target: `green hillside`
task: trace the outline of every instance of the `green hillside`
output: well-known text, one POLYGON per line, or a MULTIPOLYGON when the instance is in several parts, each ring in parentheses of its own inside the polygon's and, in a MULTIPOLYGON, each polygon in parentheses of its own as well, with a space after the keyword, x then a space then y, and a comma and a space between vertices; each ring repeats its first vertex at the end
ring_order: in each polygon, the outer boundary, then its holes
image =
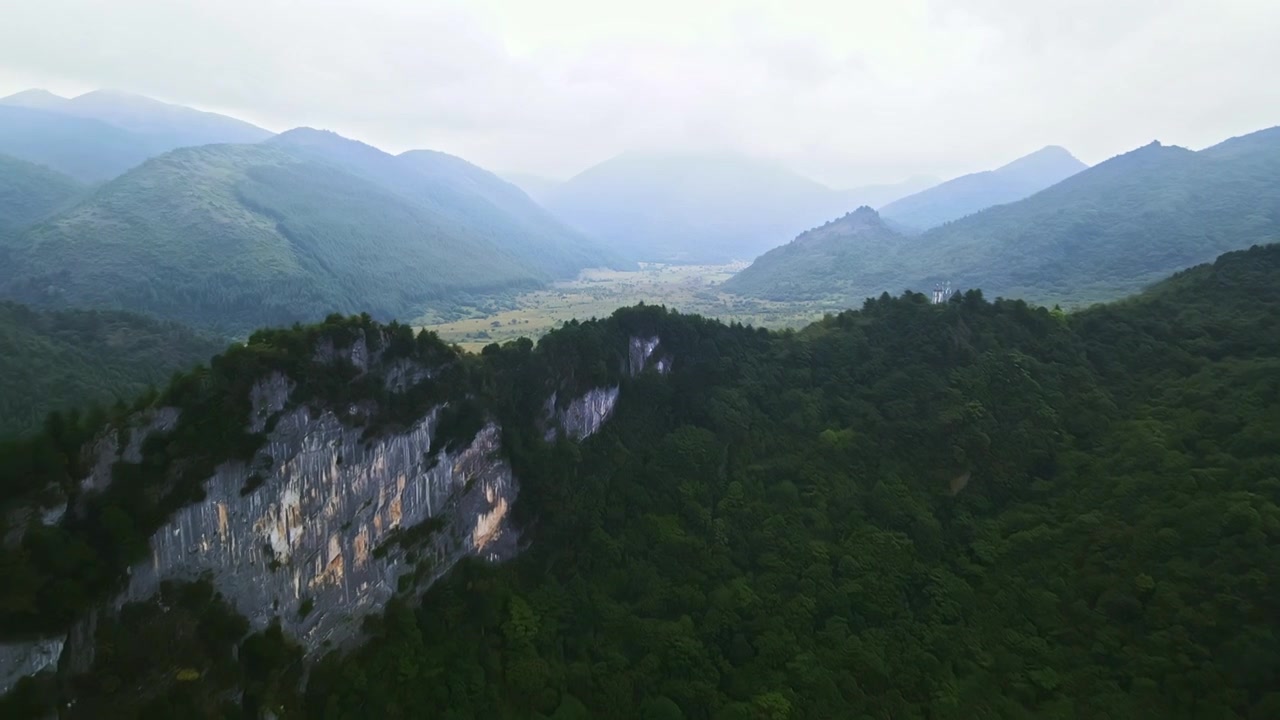
POLYGON ((0 438, 37 430, 46 416, 53 410, 83 410, 96 403, 106 405, 118 399, 132 400, 150 385, 163 386, 173 373, 206 361, 225 346, 223 342, 196 334, 181 326, 121 312, 69 311, 43 312, 5 301, 0 304, 0 438))
POLYGON ((632 265, 593 240, 562 223, 518 187, 458 157, 430 150, 416 150, 401 154, 397 159, 425 177, 430 184, 422 190, 423 196, 452 197, 451 204, 466 208, 471 217, 494 224, 494 240, 511 252, 541 266, 554 258, 555 264, 546 268, 559 276, 571 276, 584 267, 628 267, 632 265), (500 223, 514 225, 511 229, 504 228, 500 223))
POLYGON ((10 261, 0 272, 0 294, 34 304, 115 308, 148 313, 226 334, 243 334, 257 326, 323 318, 331 312, 368 312, 377 317, 415 318, 428 309, 441 315, 474 301, 473 295, 534 286, 605 261, 603 252, 594 257, 576 234, 555 235, 556 226, 516 218, 468 189, 433 185, 393 157, 364 145, 350 155, 296 146, 285 137, 278 143, 189 147, 160 156, 102 187, 88 201, 7 242, 10 261))
POLYGON ((778 299, 787 297, 773 288, 803 288, 807 295, 845 294, 848 301, 909 288, 923 289, 945 279, 960 287, 979 287, 990 295, 1021 297, 1038 302, 1080 305, 1130 294, 1180 269, 1210 260, 1222 252, 1280 239, 1280 131, 1271 128, 1198 152, 1152 144, 1092 167, 1022 201, 996 207, 931 230, 890 254, 853 242, 838 273, 848 281, 839 289, 801 274, 764 281, 764 277, 789 269, 776 265, 777 255, 767 255, 725 287, 731 291, 778 299))
POLYGON ((66 207, 88 191, 85 187, 73 179, 44 167, 0 154, 0 237, 22 229, 66 207))
MULTIPOLYGON (((215 717, 233 713, 282 717, 621 718, 893 718, 915 720, 986 718, 1273 718, 1280 712, 1280 601, 1280 327, 1280 245, 1235 252, 1171 278, 1136 298, 1067 315, 970 291, 940 306, 915 293, 873 300, 797 332, 773 333, 640 306, 555 331, 538 343, 516 342, 453 360, 449 382, 432 393, 468 393, 504 426, 503 448, 521 484, 522 556, 503 564, 463 563, 418 601, 406 594, 366 625, 368 643, 335 651, 304 672, 300 651, 276 628, 252 634, 209 586, 169 586, 162 598, 97 617, 99 663, 61 686, 76 698, 61 704, 73 719, 127 706, 154 717, 215 717), (588 441, 545 443, 541 409, 552 386, 569 393, 614 382, 622 389, 613 417, 588 441), (630 338, 653 336, 671 371, 623 374, 630 338), (180 659, 156 650, 169 637, 197 638, 180 659)), ((316 327, 266 333, 173 385, 164 402, 186 403, 180 430, 149 449, 161 467, 193 457, 204 468, 251 439, 219 418, 219 408, 242 408, 256 373, 283 366, 344 403, 360 390, 382 398, 384 386, 307 363, 318 333, 349 336, 381 329, 355 317, 316 327)), ((22 549, 0 548, 13 581, 0 586, 3 617, 49 617, 109 588, 122 558, 146 551, 132 532, 156 519, 119 499, 155 495, 116 488, 99 505, 114 514, 49 528, 22 549), (28 602, 48 595, 56 608, 28 602)), ((448 354, 435 338, 392 327, 398 352, 448 354)), ((5 708, 14 714, 41 704, 40 684, 26 684, 5 708)), ((40 456, 30 478, 67 478, 55 455, 40 456)), ((54 449, 86 432, 64 427, 41 438, 54 449)), ((198 490, 164 501, 201 502, 198 490)))
POLYGON ((724 284, 723 289, 738 294, 798 301, 836 301, 855 296, 866 286, 896 282, 896 265, 886 261, 913 246, 917 241, 892 230, 872 208, 864 206, 853 212, 800 235, 792 242, 769 251, 724 284))

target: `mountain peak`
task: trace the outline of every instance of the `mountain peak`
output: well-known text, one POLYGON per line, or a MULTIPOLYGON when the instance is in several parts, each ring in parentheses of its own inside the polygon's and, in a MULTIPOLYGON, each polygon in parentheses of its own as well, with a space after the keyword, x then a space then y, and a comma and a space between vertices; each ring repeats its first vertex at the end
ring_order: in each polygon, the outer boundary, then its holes
POLYGON ((793 243, 800 245, 809 245, 825 243, 835 240, 842 243, 850 239, 882 238, 890 236, 896 237, 897 233, 888 227, 877 211, 869 206, 863 205, 834 220, 829 221, 823 225, 805 232, 798 236, 793 243))
POLYGON ((1056 184, 1089 167, 1061 146, 1049 145, 992 170, 961 176, 920 192, 895 201, 881 208, 886 219, 900 227, 924 230, 979 212, 987 208, 1020 200, 1056 184))
POLYGON ((69 100, 44 89, 27 89, 0 99, 0 104, 5 105, 31 108, 36 109, 48 109, 58 107, 69 100))
POLYGON ((1021 157, 998 168, 993 172, 1006 174, 1017 173, 1025 173, 1038 174, 1046 172, 1053 174, 1063 173, 1072 174, 1088 167, 1066 149, 1057 145, 1049 145, 1021 157))

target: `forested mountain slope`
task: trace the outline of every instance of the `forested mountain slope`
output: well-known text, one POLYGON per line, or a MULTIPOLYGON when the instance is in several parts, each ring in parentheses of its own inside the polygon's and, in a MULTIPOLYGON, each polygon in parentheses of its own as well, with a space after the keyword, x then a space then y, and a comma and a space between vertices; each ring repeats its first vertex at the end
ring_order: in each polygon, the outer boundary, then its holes
MULTIPOLYGON (((890 254, 852 242, 838 275, 847 281, 840 288, 800 273, 742 284, 741 292, 783 300, 789 296, 769 288, 803 288, 806 296, 842 297, 851 304, 883 291, 898 292, 905 288, 923 289, 943 280, 960 287, 982 287, 987 293, 1049 303, 1081 305, 1131 294, 1175 271, 1210 260, 1222 252, 1280 239, 1280 132, 1273 128, 1230 140, 1198 152, 1154 143, 1094 166, 1024 200, 992 208, 927 232, 890 254)), ((748 271, 757 277, 774 273, 769 256, 748 271)))
POLYGON ((792 242, 769 251, 723 284, 723 290, 744 295, 807 301, 818 301, 853 297, 867 287, 896 283, 895 266, 885 261, 915 245, 916 239, 907 237, 891 229, 874 209, 864 206, 853 212, 800 235, 792 242))
POLYGON ((35 164, 0 154, 0 237, 22 229, 64 208, 87 192, 87 188, 72 178, 35 164))
MULTIPOLYGON (((1231 253, 1173 278, 1137 298, 1068 315, 969 291, 940 306, 917 294, 877 298, 797 332, 774 333, 641 307, 484 352, 458 357, 430 337, 354 319, 290 331, 263 332, 207 370, 183 378, 153 402, 181 409, 177 428, 143 443, 143 464, 116 463, 120 476, 101 501, 72 499, 77 511, 3 558, 22 583, 4 584, 5 623, 21 616, 24 595, 66 571, 38 560, 85 537, 110 572, 49 607, 39 604, 21 627, 57 626, 75 598, 102 597, 112 572, 149 553, 124 527, 146 531, 164 520, 133 508, 200 507, 203 472, 221 478, 262 447, 276 455, 306 406, 353 408, 367 447, 380 447, 429 403, 470 397, 469 408, 435 432, 461 446, 487 418, 501 426, 501 452, 520 488, 511 513, 525 550, 509 563, 462 562, 418 600, 414 581, 370 623, 365 647, 329 654, 300 687, 302 658, 293 606, 263 611, 280 624, 238 619, 212 587, 168 585, 159 596, 98 617, 95 656, 68 635, 69 716, 220 717, 219 698, 241 697, 246 710, 290 717, 929 718, 1011 717, 1270 718, 1280 712, 1277 565, 1280 561, 1280 246, 1231 253), (373 368, 397 368, 402 360, 452 369, 424 380, 403 401, 373 368), (585 400, 593 433, 557 433, 546 424, 576 407, 585 400), (297 380, 292 399, 277 398, 257 381, 275 371, 297 380), (113 506, 135 522, 98 516, 113 506)), ((317 473, 364 473, 370 450, 355 446, 334 462, 322 447, 317 473)), ((7 702, 15 715, 48 700, 52 686, 27 682, 7 702)), ((45 459, 31 476, 71 488, 77 469, 45 459)), ((214 546, 261 544, 258 536, 219 540, 211 507, 202 535, 214 546)), ((64 428, 44 441, 59 449, 94 433, 64 428)), ((441 555, 398 555, 431 577, 441 555)), ((277 474, 242 494, 279 493, 277 474)), ((424 468, 401 479, 412 490, 433 472, 424 468)), ((441 531, 434 526, 410 532, 412 544, 441 531)), ((315 567, 340 568, 331 550, 315 567)))
POLYGON ((325 131, 301 127, 280 135, 271 141, 294 152, 324 159, 428 209, 443 220, 489 242, 535 271, 550 277, 571 277, 583 268, 616 265, 618 257, 600 245, 560 222, 516 187, 463 159, 430 150, 413 150, 395 157, 371 146, 325 131))
POLYGON ((482 190, 421 174, 413 164, 330 134, 299 130, 264 144, 188 147, 158 157, 100 188, 87 201, 4 243, 10 262, 0 269, 0 294, 28 303, 113 308, 143 312, 227 334, 246 333, 258 325, 320 319, 330 312, 369 312, 380 318, 415 318, 427 308, 444 313, 473 301, 472 295, 533 286, 608 261, 609 255, 543 214, 490 202, 482 190))
POLYGON ((72 311, 44 312, 0 301, 0 423, 0 439, 36 430, 52 410, 78 410, 95 403, 105 405, 120 400, 131 401, 150 386, 163 386, 174 373, 208 361, 224 344, 180 326, 122 312, 72 311))
POLYGON ((993 170, 961 176, 882 206, 879 210, 885 220, 918 230, 925 230, 994 206, 1023 199, 1083 170, 1088 167, 1062 147, 1049 146, 993 170))

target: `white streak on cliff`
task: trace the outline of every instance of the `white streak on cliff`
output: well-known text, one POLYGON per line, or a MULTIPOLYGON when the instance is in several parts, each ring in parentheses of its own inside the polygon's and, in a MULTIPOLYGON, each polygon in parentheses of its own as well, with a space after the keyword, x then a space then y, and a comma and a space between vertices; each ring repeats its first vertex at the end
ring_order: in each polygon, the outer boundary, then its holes
POLYGON ((498 457, 499 429, 490 423, 462 450, 430 456, 438 408, 404 433, 365 442, 359 428, 344 427, 334 414, 302 407, 282 415, 262 452, 274 459, 262 486, 242 497, 240 493, 251 472, 243 462, 225 463, 206 483, 207 500, 178 511, 152 539, 152 562, 135 568, 124 600, 146 600, 165 578, 193 578, 209 572, 217 589, 258 628, 276 618, 313 653, 327 640, 342 642, 359 630, 358 616, 379 610, 396 590, 399 576, 413 570, 396 548, 379 558, 373 555, 397 527, 409 528, 442 513, 447 526, 431 538, 420 553, 433 559, 433 579, 469 553, 502 560, 515 552, 515 537, 507 522, 507 511, 518 489, 508 465, 498 457), (315 607, 305 618, 298 618, 297 607, 309 598, 315 607))

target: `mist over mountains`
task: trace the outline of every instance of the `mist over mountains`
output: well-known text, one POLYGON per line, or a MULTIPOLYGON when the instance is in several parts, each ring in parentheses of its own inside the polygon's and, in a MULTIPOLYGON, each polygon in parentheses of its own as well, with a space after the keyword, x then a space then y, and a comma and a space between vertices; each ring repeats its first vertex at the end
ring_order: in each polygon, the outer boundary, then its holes
POLYGON ((1089 168, 1023 200, 994 206, 912 237, 894 237, 878 218, 867 217, 857 228, 841 222, 806 235, 765 255, 725 284, 725 289, 750 296, 774 299, 825 299, 852 303, 864 297, 911 288, 921 290, 940 282, 1041 302, 1074 305, 1115 298, 1138 290, 1172 272, 1213 258, 1222 252, 1280 240, 1280 127, 1228 140, 1199 152, 1152 143, 1089 168))
POLYGON ((8 260, 0 272, 0 290, 6 297, 40 305, 132 310, 232 334, 263 325, 321 318, 331 312, 369 312, 381 317, 415 317, 432 307, 443 312, 466 304, 473 295, 530 287, 615 261, 610 255, 560 223, 511 185, 461 160, 446 155, 409 153, 399 158, 328 132, 298 129, 257 144, 204 145, 166 152, 100 187, 80 204, 4 240, 0 250, 8 260))
POLYGON ((732 153, 624 153, 564 181, 495 173, 436 149, 391 153, 327 130, 300 127, 276 134, 236 119, 106 90, 69 98, 31 90, 0 100, 0 653, 2 718, 619 718, 623 720, 1036 717, 1277 718, 1280 516, 1280 127, 1233 138, 1198 152, 1152 143, 1089 168, 1058 146, 939 184, 930 178, 836 190, 774 162, 732 153), (755 258, 750 266, 663 268, 641 262, 719 264, 755 258), (944 281, 958 291, 941 303, 919 292, 944 281), (472 327, 464 342, 445 336, 443 319, 472 327), (548 331, 537 340, 520 335, 539 312, 548 331))
POLYGON ((929 178, 915 178, 902 184, 836 191, 790 170, 780 163, 727 153, 714 154, 642 153, 625 153, 586 170, 560 185, 543 190, 543 204, 557 215, 626 258, 649 261, 714 263, 750 259, 776 245, 780 241, 861 204, 885 202, 912 192, 931 182, 929 178))
POLYGON ((914 230, 925 230, 994 206, 1020 200, 1064 180, 1087 167, 1062 147, 1049 146, 995 169, 962 176, 885 204, 865 203, 879 208, 880 214, 889 222, 914 230))
POLYGON ((270 137, 273 133, 240 120, 117 91, 96 90, 73 98, 64 98, 42 90, 29 90, 0 99, 0 153, 46 166, 86 182, 98 182, 112 178, 156 155, 181 147, 217 143, 241 143, 256 142, 270 137))

